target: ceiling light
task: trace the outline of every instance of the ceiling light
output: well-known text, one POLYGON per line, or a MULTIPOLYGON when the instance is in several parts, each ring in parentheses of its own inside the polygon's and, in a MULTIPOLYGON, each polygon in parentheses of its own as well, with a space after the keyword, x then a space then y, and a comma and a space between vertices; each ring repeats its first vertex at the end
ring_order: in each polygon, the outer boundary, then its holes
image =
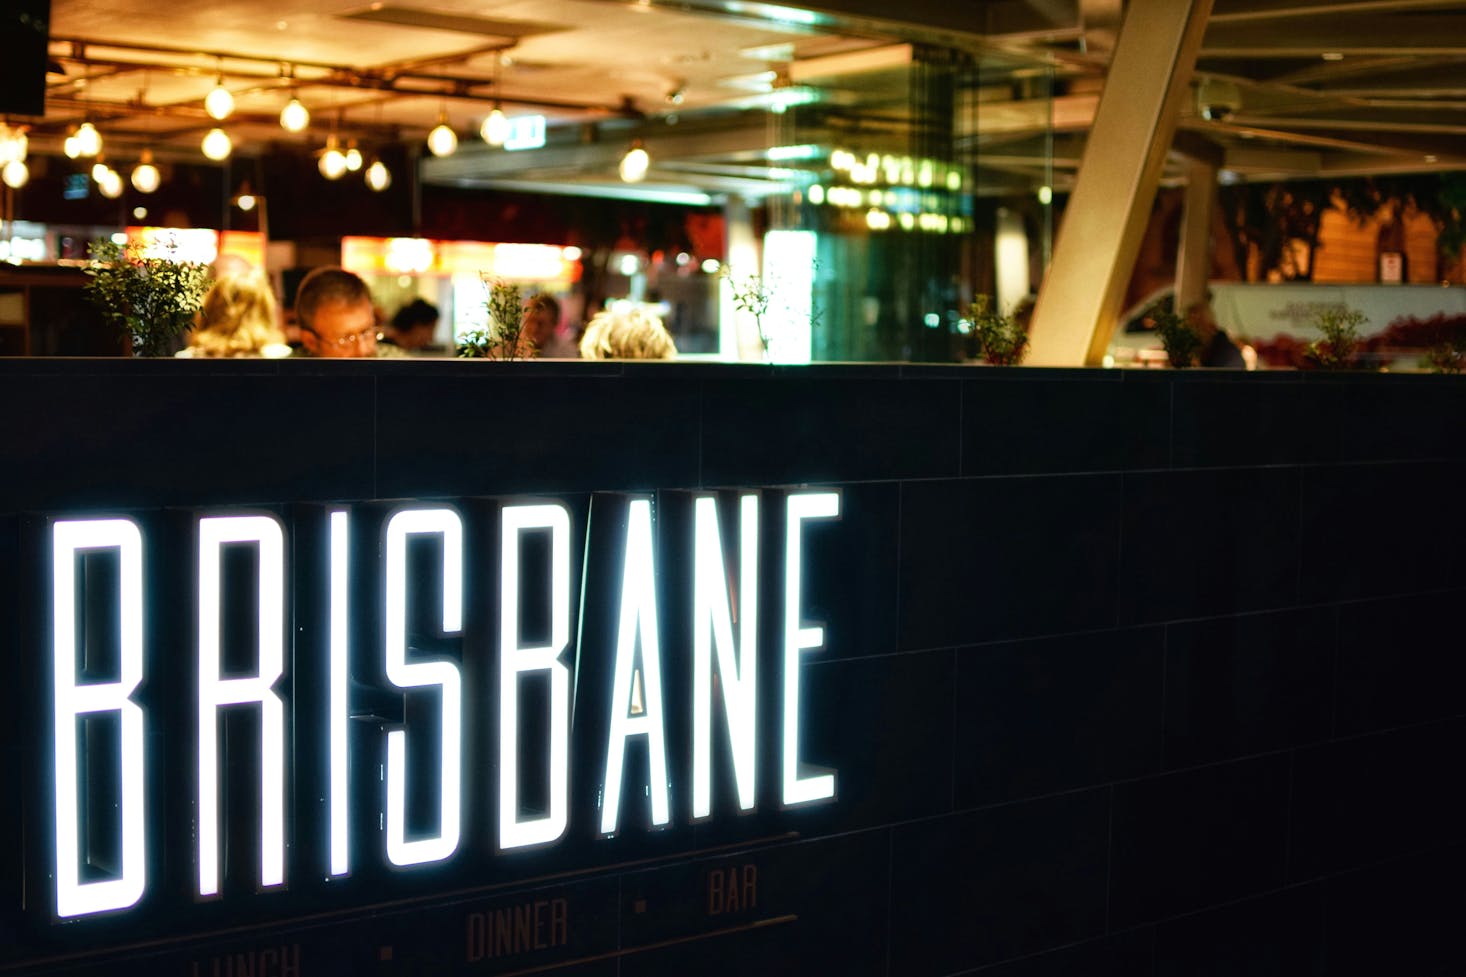
POLYGON ((26 157, 28 149, 28 139, 24 130, 18 127, 11 127, 0 121, 0 166, 19 160, 23 161, 26 157))
POLYGON ((367 167, 364 177, 366 185, 373 191, 380 192, 388 188, 391 183, 391 176, 386 166, 379 160, 375 160, 367 167))
POLYGON ((66 156, 71 159, 76 159, 80 154, 80 145, 75 135, 71 134, 66 137, 63 144, 63 148, 66 156))
POLYGON ((98 155, 102 148, 102 139, 99 132, 88 120, 78 127, 73 134, 76 140, 77 155, 84 157, 93 157, 98 155))
POLYGON ((161 183, 159 169, 152 163, 152 154, 150 150, 145 150, 138 165, 133 170, 130 177, 132 185, 141 193, 148 194, 156 191, 161 183))
POLYGON ((509 120, 497 105, 484 120, 480 129, 480 135, 485 142, 492 146, 502 146, 509 136, 509 120))
POLYGON ((632 146, 621 160, 619 166, 620 177, 624 182, 633 183, 642 181, 648 172, 650 161, 650 156, 638 140, 632 146))
POLYGON ((432 129, 427 138, 427 146, 434 156, 445 157, 453 154, 456 150, 458 141, 455 132, 447 124, 445 113, 440 113, 438 124, 432 129))
POLYGON ((98 182, 100 191, 105 198, 116 199, 122 195, 124 187, 120 175, 109 167, 98 182))
POLYGON ((1340 52, 1323 52, 1321 56, 1324 61, 1336 62, 1344 60, 1344 54, 1340 52))
POLYGON ((222 75, 218 83, 206 96, 204 103, 207 114, 215 120, 224 120, 232 114, 235 106, 235 101, 232 95, 223 85, 222 75))
POLYGON ((293 95, 282 110, 280 116, 280 125, 289 132, 300 132, 308 126, 310 119, 310 113, 297 97, 293 95))
POLYGON ((349 172, 357 172, 362 168, 364 160, 360 151, 356 146, 354 140, 349 143, 344 156, 346 168, 349 172))
POLYGON ((211 160, 221 161, 229 157, 232 151, 232 141, 227 133, 219 128, 214 128, 207 133, 201 144, 201 148, 204 155, 211 160))
POLYGON ((92 166, 90 171, 92 179, 100 184, 110 169, 107 164, 99 158, 92 166))
POLYGON ((28 182, 29 176, 28 168, 23 160, 15 159, 6 163, 0 171, 0 179, 7 186, 13 189, 18 189, 22 187, 28 182))
POLYGON ((1052 187, 1048 185, 1041 185, 1037 191, 1037 197, 1041 205, 1047 206, 1052 203, 1053 195, 1052 187))
POLYGON ((236 205, 242 210, 247 212, 253 210, 259 201, 254 195, 246 193, 241 193, 235 200, 236 205))
POLYGON ((345 156, 340 150, 337 143, 336 137, 333 135, 328 138, 326 149, 318 161, 318 168, 321 174, 329 180, 335 180, 344 175, 348 168, 345 156))

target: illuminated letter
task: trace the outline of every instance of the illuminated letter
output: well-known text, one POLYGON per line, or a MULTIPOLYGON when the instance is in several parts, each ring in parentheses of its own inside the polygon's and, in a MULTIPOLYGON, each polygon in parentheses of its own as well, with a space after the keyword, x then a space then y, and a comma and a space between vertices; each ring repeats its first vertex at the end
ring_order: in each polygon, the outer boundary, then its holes
POLYGON ((500 722, 500 849, 507 849, 552 842, 563 836, 568 820, 569 670, 559 659, 569 641, 570 617, 570 524, 568 511, 561 505, 506 506, 502 512, 501 553, 500 722), (549 670, 551 683, 549 806, 546 816, 524 821, 519 820, 518 712, 519 678, 524 672, 549 670), (519 646, 520 548, 524 531, 548 528, 551 533, 551 637, 548 645, 528 648, 519 646))
POLYGON ((349 873, 348 714, 348 597, 348 513, 340 510, 330 512, 329 734, 329 784, 330 872, 333 877, 349 873))
POLYGON ((460 832, 461 778, 461 681, 458 667, 449 661, 406 662, 406 546, 408 534, 441 534, 443 538, 442 632, 449 635, 462 630, 462 524, 456 512, 447 508, 397 511, 388 522, 386 534, 386 628, 385 668, 389 681, 399 689, 439 686, 441 699, 440 758, 440 823, 438 836, 412 841, 405 840, 406 800, 405 730, 389 730, 386 771, 387 797, 386 825, 388 858, 395 865, 401 866, 445 860, 457 850, 460 832))
POLYGON ((735 651, 726 570, 718 526, 716 500, 710 496, 695 499, 694 640, 694 708, 693 817, 708 817, 711 810, 712 653, 715 646, 740 808, 746 812, 754 807, 756 740, 758 495, 748 494, 741 497, 740 602, 740 639, 735 651))
POLYGON ((822 627, 800 628, 800 605, 802 570, 801 524, 804 519, 838 517, 840 500, 837 492, 791 495, 787 498, 784 693, 783 803, 789 805, 834 797, 835 777, 833 772, 805 778, 798 777, 799 711, 799 674, 801 651, 823 647, 824 635, 822 627))
POLYGON ((143 678, 142 541, 137 525, 127 520, 58 521, 53 525, 54 705, 55 745, 55 823, 57 916, 66 918, 126 908, 138 902, 146 888, 144 712, 130 697, 143 678), (77 725, 80 716, 115 711, 120 715, 121 857, 119 877, 83 883, 80 879, 80 862, 77 725), (120 666, 118 682, 77 684, 76 582, 76 553, 89 549, 119 549, 120 666))
POLYGON ((650 502, 642 498, 630 501, 610 720, 601 825, 601 834, 611 835, 617 831, 626 738, 635 735, 647 735, 650 770, 649 781, 653 824, 662 825, 670 820, 663 719, 650 512, 650 502), (640 715, 631 715, 634 662, 638 632, 641 637, 641 656, 644 691, 640 715))
POLYGON ((261 710, 260 885, 267 888, 284 883, 284 707, 273 686, 283 673, 284 606, 284 537, 279 523, 269 516, 202 517, 199 522, 198 744, 199 748, 198 843, 199 895, 210 896, 219 892, 218 709, 225 706, 258 702, 261 710), (258 674, 221 680, 221 554, 225 543, 254 543, 258 548, 258 674))

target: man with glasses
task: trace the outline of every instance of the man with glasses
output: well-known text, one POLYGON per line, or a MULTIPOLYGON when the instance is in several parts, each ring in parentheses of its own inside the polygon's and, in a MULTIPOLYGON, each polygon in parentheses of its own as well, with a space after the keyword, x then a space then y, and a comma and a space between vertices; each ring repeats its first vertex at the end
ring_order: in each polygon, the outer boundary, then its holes
POLYGON ((366 285, 358 276, 339 267, 326 267, 313 270, 300 282, 295 301, 296 318, 305 352, 311 356, 325 358, 352 358, 375 357, 377 353, 375 310, 366 285))

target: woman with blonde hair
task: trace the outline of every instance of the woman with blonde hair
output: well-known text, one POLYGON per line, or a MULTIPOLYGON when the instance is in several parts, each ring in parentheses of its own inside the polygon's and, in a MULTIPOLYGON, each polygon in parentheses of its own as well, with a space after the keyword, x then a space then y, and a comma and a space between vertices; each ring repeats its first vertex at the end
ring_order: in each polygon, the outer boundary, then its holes
POLYGON ((278 358, 291 355, 277 317, 275 299, 268 280, 261 271, 251 271, 220 277, 206 295, 200 311, 198 326, 188 335, 189 346, 177 355, 188 357, 255 357, 278 358))
POLYGON ((633 308, 620 312, 604 311, 596 314, 588 324, 580 343, 581 356, 585 359, 670 359, 676 356, 675 343, 658 316, 633 308))

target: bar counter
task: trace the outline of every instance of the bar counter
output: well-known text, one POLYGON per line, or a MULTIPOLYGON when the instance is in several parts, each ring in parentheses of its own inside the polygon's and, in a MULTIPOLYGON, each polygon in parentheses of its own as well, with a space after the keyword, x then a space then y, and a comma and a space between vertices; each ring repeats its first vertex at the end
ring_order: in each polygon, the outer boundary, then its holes
MULTIPOLYGON (((1466 381, 1456 377, 1278 372, 1057 370, 903 365, 741 366, 689 363, 0 360, 0 620, 17 706, 6 713, 6 767, 22 778, 0 806, 0 972, 91 974, 145 967, 182 977, 328 973, 801 974, 1075 974, 1460 972, 1466 850, 1466 661, 1458 652, 1466 570, 1457 524, 1466 490, 1466 381), (487 805, 469 799, 462 848, 440 872, 388 872, 377 849, 357 881, 324 883, 310 862, 319 843, 292 828, 290 885, 273 893, 236 878, 219 901, 193 898, 191 735, 186 725, 155 729, 149 891, 132 910, 61 922, 50 912, 51 598, 46 528, 52 520, 127 516, 143 527, 150 596, 149 701, 192 686, 194 520, 202 513, 270 512, 284 528, 294 590, 287 661, 320 633, 311 596, 325 511, 346 507, 365 524, 407 503, 452 505, 473 540, 489 540, 496 504, 561 499, 570 514, 578 598, 615 592, 627 498, 653 501, 672 812, 667 826, 646 826, 646 748, 628 751, 626 827, 608 838, 594 824, 602 739, 575 726, 569 828, 561 845, 496 851, 487 805), (718 785, 711 818, 694 818, 688 777, 690 498, 722 491, 724 554, 738 566, 734 489, 760 493, 762 545, 758 806, 742 814, 718 785), (835 796, 821 803, 781 804, 777 717, 789 611, 783 573, 787 499, 837 491, 838 518, 804 524, 803 587, 792 627, 823 628, 801 657, 800 762, 835 772, 835 796)), ((616 601, 605 596, 572 633, 577 719, 604 720, 616 601)), ((470 585, 464 613, 466 730, 491 740, 486 669, 495 639, 470 585)), ((309 824, 323 762, 302 725, 294 728, 289 810, 309 824)), ((311 691, 303 671, 287 685, 302 704, 311 691)), ((714 766, 728 767, 725 738, 714 736, 714 766)))

